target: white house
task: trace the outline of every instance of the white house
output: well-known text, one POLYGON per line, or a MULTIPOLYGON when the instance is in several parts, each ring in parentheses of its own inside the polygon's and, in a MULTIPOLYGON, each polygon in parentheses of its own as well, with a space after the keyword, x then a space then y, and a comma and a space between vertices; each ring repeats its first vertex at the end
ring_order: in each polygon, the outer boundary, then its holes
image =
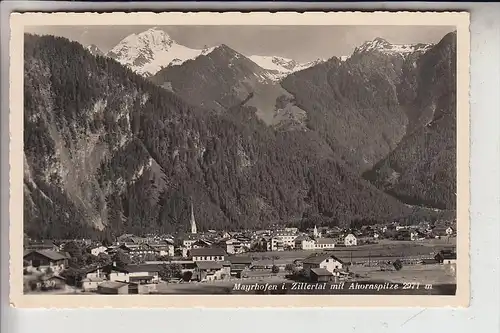
POLYGON ((129 265, 125 268, 129 273, 129 281, 140 284, 159 283, 159 273, 161 269, 161 266, 156 264, 139 264, 137 265, 129 265))
POLYGON ((294 249, 295 247, 295 239, 297 238, 297 234, 293 232, 283 231, 278 231, 272 236, 271 241, 271 251, 281 251, 288 248, 289 249, 294 249))
POLYGON ((230 263, 221 262, 205 261, 196 261, 196 267, 193 275, 200 281, 211 281, 225 279, 230 277, 230 263))
POLYGON ((454 229, 452 227, 448 227, 445 232, 446 232, 446 235, 450 236, 454 233, 454 229))
POLYGON ((97 291, 100 284, 106 281, 106 280, 100 277, 91 277, 89 278, 84 278, 82 281, 82 287, 83 291, 88 292, 97 291))
POLYGON ((173 242, 166 240, 164 240, 159 242, 151 244, 149 245, 153 248, 158 252, 160 256, 167 256, 172 257, 175 255, 174 252, 174 246, 173 242))
POLYGON ((305 250, 315 250, 316 248, 315 244, 316 244, 315 240, 307 236, 298 236, 295 240, 295 248, 305 250))
POLYGON ((101 267, 94 268, 86 271, 85 279, 100 279, 112 281, 116 281, 129 282, 129 274, 128 270, 118 267, 114 264, 101 267))
POLYGON ((316 238, 315 241, 315 248, 320 250, 333 249, 335 246, 335 240, 332 238, 316 238))
POLYGON ((106 252, 108 248, 102 245, 91 249, 91 251, 90 251, 92 255, 97 256, 102 253, 106 253, 106 252))
POLYGON ((240 240, 236 238, 230 238, 225 241, 225 245, 226 251, 229 254, 236 254, 245 252, 245 247, 250 247, 248 242, 243 242, 240 240))
POLYGON ((357 244, 357 240, 356 236, 355 236, 351 233, 344 238, 344 242, 345 246, 356 246, 357 244))
POLYGON ((224 261, 226 255, 225 251, 221 248, 214 247, 212 248, 202 248, 192 249, 190 252, 191 257, 194 262, 203 261, 224 261))
POLYGON ((198 239, 192 238, 187 238, 182 241, 183 248, 184 247, 189 250, 193 247, 191 246, 198 241, 198 239))
POLYGON ((311 277, 311 269, 318 268, 322 268, 326 270, 334 275, 338 276, 343 268, 343 262, 339 259, 333 255, 329 254, 325 254, 319 253, 321 254, 313 254, 305 259, 304 258, 303 265, 304 272, 307 277, 311 277))

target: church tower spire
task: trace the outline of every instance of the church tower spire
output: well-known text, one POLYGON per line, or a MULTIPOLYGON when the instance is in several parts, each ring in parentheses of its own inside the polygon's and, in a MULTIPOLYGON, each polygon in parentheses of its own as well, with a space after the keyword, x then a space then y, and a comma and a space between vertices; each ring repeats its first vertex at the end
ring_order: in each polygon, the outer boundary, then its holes
POLYGON ((196 234, 197 232, 197 228, 195 219, 194 215, 194 211, 192 201, 191 202, 191 216, 190 220, 191 228, 191 232, 192 234, 196 234))

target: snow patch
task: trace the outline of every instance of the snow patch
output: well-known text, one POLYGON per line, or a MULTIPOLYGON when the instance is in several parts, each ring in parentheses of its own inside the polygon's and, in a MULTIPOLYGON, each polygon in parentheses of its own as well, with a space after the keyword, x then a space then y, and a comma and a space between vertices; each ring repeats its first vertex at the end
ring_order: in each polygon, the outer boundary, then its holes
POLYGON ((413 53, 417 52, 424 53, 431 48, 434 44, 393 44, 382 38, 376 38, 372 41, 368 41, 356 48, 353 54, 355 54, 378 51, 385 54, 394 55, 399 55, 405 57, 413 53))
POLYGON ((305 63, 299 63, 292 59, 282 57, 274 56, 270 56, 252 55, 247 57, 260 67, 269 71, 266 76, 273 81, 278 81, 288 75, 295 72, 306 69, 324 61, 325 60, 319 59, 313 61, 305 63))

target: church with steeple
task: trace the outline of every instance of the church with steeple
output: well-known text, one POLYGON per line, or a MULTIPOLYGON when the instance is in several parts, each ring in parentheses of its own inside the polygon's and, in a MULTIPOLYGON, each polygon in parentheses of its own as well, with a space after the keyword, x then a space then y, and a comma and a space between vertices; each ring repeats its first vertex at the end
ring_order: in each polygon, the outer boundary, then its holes
POLYGON ((197 228, 195 219, 194 215, 194 211, 192 201, 191 204, 191 215, 190 222, 191 230, 191 234, 197 234, 197 228))

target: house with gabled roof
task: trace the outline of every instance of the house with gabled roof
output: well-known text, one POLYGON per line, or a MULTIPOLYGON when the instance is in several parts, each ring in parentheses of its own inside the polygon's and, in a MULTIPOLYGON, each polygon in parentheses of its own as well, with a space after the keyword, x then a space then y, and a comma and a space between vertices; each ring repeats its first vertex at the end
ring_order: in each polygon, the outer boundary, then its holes
POLYGON ((299 235, 294 240, 296 249, 309 250, 313 250, 316 248, 315 245, 315 240, 309 236, 307 235, 299 235))
POLYGON ((315 248, 321 250, 333 249, 335 246, 336 241, 332 238, 320 237, 322 238, 316 238, 315 241, 315 248))
POLYGON ((343 268, 343 261, 331 254, 325 253, 316 253, 311 255, 303 260, 303 266, 304 272, 307 277, 311 278, 311 270, 314 268, 322 268, 328 271, 333 275, 339 275, 339 273, 343 268))
POLYGON ((36 270, 37 271, 45 272, 50 269, 54 273, 58 273, 65 269, 68 265, 68 256, 64 253, 57 252, 52 250, 28 250, 24 252, 23 258, 27 263, 27 270, 30 271, 36 270))
POLYGON ((86 279, 101 279, 107 281, 116 281, 129 282, 129 271, 124 267, 118 267, 115 262, 112 264, 103 266, 93 267, 88 269, 84 272, 86 279))
POLYGON ((189 254, 194 262, 201 261, 224 261, 227 255, 223 248, 216 247, 211 247, 207 248, 199 248, 191 249, 189 254))
POLYGON ((194 276, 200 281, 208 281, 219 280, 229 278, 230 274, 230 263, 221 261, 196 261, 196 267, 194 272, 194 276))
POLYGON ((129 272, 129 281, 139 284, 158 283, 159 281, 159 274, 163 266, 159 264, 138 264, 136 265, 128 265, 124 268, 129 272))

